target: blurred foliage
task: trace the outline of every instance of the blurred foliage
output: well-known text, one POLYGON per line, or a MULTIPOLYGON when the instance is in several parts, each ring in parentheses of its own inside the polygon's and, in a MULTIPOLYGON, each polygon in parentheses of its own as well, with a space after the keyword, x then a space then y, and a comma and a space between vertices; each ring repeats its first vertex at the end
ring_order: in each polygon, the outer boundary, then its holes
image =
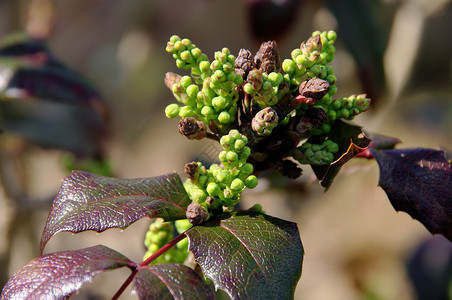
MULTIPOLYGON (((167 40, 172 34, 191 37, 208 54, 229 45, 232 52, 237 53, 241 46, 255 51, 263 39, 276 39, 282 56, 288 56, 290 50, 314 30, 336 30, 341 38, 337 44, 337 66, 338 84, 344 92, 360 90, 368 94, 377 105, 374 111, 384 111, 388 113, 381 125, 387 135, 405 128, 411 129, 412 136, 399 136, 404 142, 413 140, 435 148, 431 141, 420 140, 421 136, 439 137, 445 147, 452 148, 452 57, 450 32, 452 11, 452 1, 350 0, 345 1, 283 0, 233 0, 229 1, 207 0, 144 1, 38 0, 0 0, 0 40, 12 32, 24 31, 36 40, 46 40, 46 48, 41 44, 23 48, 29 58, 40 58, 31 54, 52 49, 52 55, 47 58, 46 66, 64 72, 71 82, 74 73, 65 71, 72 70, 87 77, 103 96, 103 106, 109 107, 116 146, 132 148, 143 136, 147 138, 154 119, 161 119, 164 107, 172 100, 163 83, 163 75, 168 70, 176 71, 173 62, 163 50, 167 40), (54 57, 58 57, 69 66, 64 70, 54 57), (357 53, 349 51, 358 45, 364 45, 357 53), (407 45, 406 39, 414 41, 407 45)), ((48 98, 3 101, 5 96, 0 101, 0 119, 14 115, 5 131, 19 132, 30 141, 45 147, 56 147, 96 156, 105 145, 99 146, 99 138, 106 132, 105 111, 97 106, 83 105, 78 101, 62 104, 61 100, 50 102, 48 98)), ((25 157, 34 155, 36 147, 24 152, 21 143, 10 143, 2 133, 0 137, 3 158, 1 166, 3 179, 15 178, 14 173, 5 169, 6 163, 20 161, 15 167, 23 165, 25 157), (12 155, 17 148, 21 151, 20 155, 12 155)), ((10 260, 0 257, 0 271, 7 273, 10 260)), ((33 171, 16 168, 17 173, 30 173, 37 176, 33 171)), ((3 52, 2 63, 14 59, 3 52)), ((103 155, 108 157, 114 149, 108 147, 103 155)), ((21 76, 36 76, 36 72, 24 72, 21 76)), ((27 59, 19 65, 34 63, 27 59)), ((140 162, 139 167, 147 168, 146 164, 140 162)), ((67 158, 67 165, 71 164, 72 158, 67 158)), ((7 278, 0 276, 1 284, 7 278)), ((160 129, 152 127, 151 133, 160 129)), ((1 87, 4 77, 0 75, 1 87)), ((30 259, 24 256, 23 263, 30 259)))

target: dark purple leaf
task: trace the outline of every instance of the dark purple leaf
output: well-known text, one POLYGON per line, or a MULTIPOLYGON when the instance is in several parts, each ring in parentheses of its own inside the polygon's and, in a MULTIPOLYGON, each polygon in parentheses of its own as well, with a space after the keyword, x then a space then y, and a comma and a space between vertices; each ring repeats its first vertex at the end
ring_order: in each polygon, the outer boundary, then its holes
POLYGON ((78 157, 85 157, 96 158, 100 157, 103 149, 102 142, 108 134, 108 127, 103 118, 95 111, 88 107, 83 106, 69 105, 60 103, 44 101, 35 101, 31 99, 26 99, 18 101, 0 101, 0 127, 3 129, 5 134, 16 135, 21 137, 29 142, 36 144, 44 148, 61 149, 69 151, 73 153, 78 157))
POLYGON ((373 157, 370 151, 370 149, 382 150, 394 149, 397 144, 401 142, 398 138, 392 137, 387 136, 374 133, 365 132, 365 135, 369 137, 372 140, 365 151, 362 152, 355 156, 358 157, 372 159, 373 159, 373 157))
POLYGON ((304 251, 296 224, 260 213, 247 211, 231 213, 227 218, 212 220, 202 225, 191 228, 186 233, 189 239, 189 248, 194 254, 197 263, 201 266, 203 273, 214 281, 216 287, 225 290, 232 299, 293 299, 295 289, 301 274, 304 251))
POLYGON ((368 97, 372 99, 372 106, 376 105, 383 94, 386 88, 383 58, 391 26, 391 20, 383 20, 382 15, 387 17, 390 10, 383 7, 383 1, 344 0, 340 1, 332 0, 328 0, 324 3, 334 16, 338 23, 337 31, 340 40, 347 48, 357 65, 358 72, 357 79, 361 81, 362 88, 368 97), (385 14, 377 14, 383 9, 385 9, 385 14))
POLYGON ((54 253, 39 257, 33 260, 19 270, 6 284, 1 295, 1 299, 67 299, 71 295, 81 288, 83 284, 90 281, 97 275, 105 271, 123 267, 134 268, 136 265, 121 254, 105 246, 99 245, 93 247, 77 250, 54 253))
POLYGON ((135 277, 132 292, 137 294, 138 298, 149 300, 154 299, 158 300, 163 299, 214 299, 214 294, 204 282, 203 279, 190 268, 181 264, 171 263, 165 263, 167 264, 162 264, 147 266, 140 269, 135 277))
POLYGON ((452 151, 444 147, 439 147, 440 150, 444 152, 445 157, 449 162, 450 163, 452 164, 452 151))
POLYGON ((0 45, 0 72, 5 75, 0 90, 3 93, 9 98, 30 98, 67 103, 90 107, 96 110, 103 116, 107 116, 107 110, 99 94, 93 86, 82 76, 75 71, 67 67, 57 60, 47 47, 42 40, 34 39, 24 34, 14 34, 5 38, 0 45))
MULTIPOLYGON (((334 154, 334 160, 330 165, 324 166, 311 166, 314 172, 323 187, 328 190, 337 175, 344 164, 358 154, 364 151, 371 141, 371 140, 367 138, 363 132, 361 127, 352 124, 339 119, 331 127, 332 129, 327 137, 339 145, 339 151, 334 154)), ((308 140, 309 142, 316 143, 317 139, 323 139, 326 137, 318 137, 316 136, 308 140)))
POLYGON ((144 217, 154 218, 159 217, 166 221, 170 221, 185 218, 186 207, 190 204, 190 200, 177 173, 151 178, 127 179, 110 178, 80 171, 73 171, 64 181, 54 201, 45 227, 41 239, 41 252, 51 237, 62 231, 69 231, 75 233, 90 230, 100 232, 113 227, 125 228, 136 221, 144 217))
POLYGON ((444 152, 431 149, 415 148, 417 149, 387 150, 370 150, 377 161, 380 169, 380 175, 379 184, 385 191, 389 199, 395 210, 407 212, 412 217, 418 220, 432 233, 438 233, 442 234, 447 238, 452 241, 452 168, 449 162, 445 159, 444 152))

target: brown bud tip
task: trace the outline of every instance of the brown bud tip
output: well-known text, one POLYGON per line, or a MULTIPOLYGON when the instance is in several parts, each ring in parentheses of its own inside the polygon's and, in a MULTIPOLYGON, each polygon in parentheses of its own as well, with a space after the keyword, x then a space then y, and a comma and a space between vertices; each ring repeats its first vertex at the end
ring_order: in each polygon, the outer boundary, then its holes
POLYGON ((196 203, 192 203, 187 207, 186 216, 190 223, 194 225, 198 225, 208 220, 209 216, 209 214, 206 208, 196 203))
POLYGON ((179 75, 172 72, 167 72, 165 75, 165 77, 164 82, 167 87, 171 90, 172 90, 172 88, 175 83, 179 83, 182 76, 179 75))
POLYGON ((184 172, 189 179, 191 180, 195 179, 196 175, 198 172, 198 163, 193 161, 194 162, 186 163, 184 167, 184 172))
POLYGON ((311 37, 305 42, 303 42, 300 46, 300 48, 303 52, 308 51, 306 52, 311 52, 315 50, 318 50, 319 52, 322 50, 322 46, 321 39, 320 35, 316 35, 311 37))
POLYGON ((235 61, 235 73, 241 76, 245 79, 251 69, 253 69, 253 60, 252 55, 250 51, 244 48, 240 49, 239 53, 235 61))
POLYGON ((179 133, 185 136, 189 139, 201 139, 205 137, 207 132, 206 131, 206 127, 204 123, 193 118, 188 117, 183 119, 179 122, 178 129, 179 133))
POLYGON ((259 49, 254 58, 254 63, 255 67, 259 69, 261 72, 265 72, 268 74, 272 72, 279 72, 281 69, 281 62, 277 45, 275 41, 267 41, 269 42, 262 43, 259 49))
POLYGON ((309 119, 311 124, 315 127, 319 127, 327 121, 328 119, 326 112, 321 108, 319 107, 313 107, 308 109, 307 109, 304 115, 305 118, 309 119))
POLYGON ((317 78, 312 78, 301 83, 299 87, 299 94, 307 98, 313 98, 317 100, 321 99, 321 98, 327 94, 330 87, 330 85, 327 81, 317 78))

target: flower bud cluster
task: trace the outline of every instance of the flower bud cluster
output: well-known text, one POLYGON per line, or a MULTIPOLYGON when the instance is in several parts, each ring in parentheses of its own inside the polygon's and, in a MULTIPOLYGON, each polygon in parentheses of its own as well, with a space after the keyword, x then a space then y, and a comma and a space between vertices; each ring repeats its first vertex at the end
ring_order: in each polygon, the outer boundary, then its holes
POLYGON ((191 76, 180 76, 169 72, 165 81, 175 97, 183 106, 174 103, 167 106, 165 112, 167 117, 172 118, 179 116, 182 118, 193 117, 208 124, 212 123, 216 125, 220 130, 235 120, 237 111, 237 107, 238 93, 235 87, 243 83, 243 77, 235 73, 235 56, 231 54, 228 48, 223 48, 222 51, 215 52, 215 60, 210 64, 206 55, 187 39, 181 39, 177 36, 172 36, 166 47, 167 52, 172 53, 176 60, 176 64, 179 68, 191 70, 191 76), (168 77, 172 77, 171 81, 168 77))
POLYGON ((202 83, 203 80, 210 76, 212 72, 209 68, 209 61, 206 55, 188 39, 181 39, 178 35, 173 35, 170 39, 167 44, 166 51, 174 55, 172 56, 176 61, 176 66, 181 69, 190 69, 192 74, 196 80, 197 83, 202 83))
MULTIPOLYGON (((144 261, 173 239, 174 226, 175 226, 178 232, 181 233, 188 229, 192 225, 185 219, 176 221, 174 225, 170 222, 165 222, 160 218, 156 218, 150 225, 145 237, 144 244, 147 250, 144 256, 144 261)), ((172 262, 179 263, 183 263, 187 257, 188 253, 188 240, 184 239, 171 248, 162 255, 156 258, 151 264, 155 264, 172 262)))
POLYGON ((320 165, 327 165, 333 162, 334 158, 334 153, 338 152, 339 149, 338 144, 330 140, 325 140, 321 145, 308 143, 308 142, 303 143, 300 147, 296 148, 302 153, 297 153, 299 154, 294 156, 301 164, 320 165))
MULTIPOLYGON (((325 80, 332 84, 336 83, 336 77, 334 74, 334 69, 330 66, 326 66, 334 57, 335 48, 333 45, 337 36, 334 31, 324 32, 315 31, 307 41, 302 43, 299 48, 294 49, 291 53, 291 58, 283 60, 282 67, 285 73, 284 77, 285 81, 289 84, 291 89, 296 88, 304 81, 309 78, 320 78, 325 80)), ((334 89, 329 92, 330 96, 335 93, 334 89)))
POLYGON ((370 99, 366 97, 365 93, 360 95, 352 95, 348 97, 342 99, 338 99, 333 101, 327 107, 327 112, 329 120, 333 121, 338 118, 342 118, 347 120, 351 120, 357 115, 363 112, 368 110, 370 105, 370 99))
POLYGON ((219 159, 222 165, 212 164, 208 169, 199 162, 193 162, 186 165, 185 172, 188 178, 184 185, 189 195, 193 202, 205 207, 210 211, 215 211, 224 207, 232 207, 240 201, 240 195, 245 188, 254 188, 257 184, 257 178, 253 174, 253 165, 246 162, 252 150, 246 146, 248 141, 245 135, 240 134, 238 130, 232 130, 221 138, 220 142, 224 150, 219 153, 219 159))
POLYGON ((255 103, 262 109, 277 104, 279 99, 286 93, 285 85, 281 85, 283 82, 283 75, 278 72, 272 72, 268 74, 257 69, 254 69, 249 72, 246 82, 243 87, 244 91, 252 97, 254 103, 255 103))

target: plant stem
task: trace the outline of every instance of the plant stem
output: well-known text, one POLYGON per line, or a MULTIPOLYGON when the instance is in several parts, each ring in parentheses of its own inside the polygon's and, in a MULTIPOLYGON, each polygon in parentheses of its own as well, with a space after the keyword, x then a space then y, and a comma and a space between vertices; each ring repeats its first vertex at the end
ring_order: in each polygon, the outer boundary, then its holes
POLYGON ((167 251, 172 247, 182 240, 186 237, 185 233, 181 233, 164 246, 157 251, 148 258, 135 267, 132 271, 132 272, 126 280, 112 298, 112 300, 117 300, 120 296, 125 290, 132 281, 140 269, 142 267, 146 266, 156 259, 158 257, 167 251))
POLYGON ((112 300, 117 300, 124 291, 132 281, 137 273, 139 269, 139 267, 135 267, 132 272, 127 279, 116 293, 112 298, 112 300))
POLYGON ((183 233, 181 233, 164 246, 154 253, 148 258, 144 261, 139 264, 139 267, 147 266, 149 264, 153 261, 158 257, 164 253, 179 242, 180 241, 182 240, 187 236, 183 233))

